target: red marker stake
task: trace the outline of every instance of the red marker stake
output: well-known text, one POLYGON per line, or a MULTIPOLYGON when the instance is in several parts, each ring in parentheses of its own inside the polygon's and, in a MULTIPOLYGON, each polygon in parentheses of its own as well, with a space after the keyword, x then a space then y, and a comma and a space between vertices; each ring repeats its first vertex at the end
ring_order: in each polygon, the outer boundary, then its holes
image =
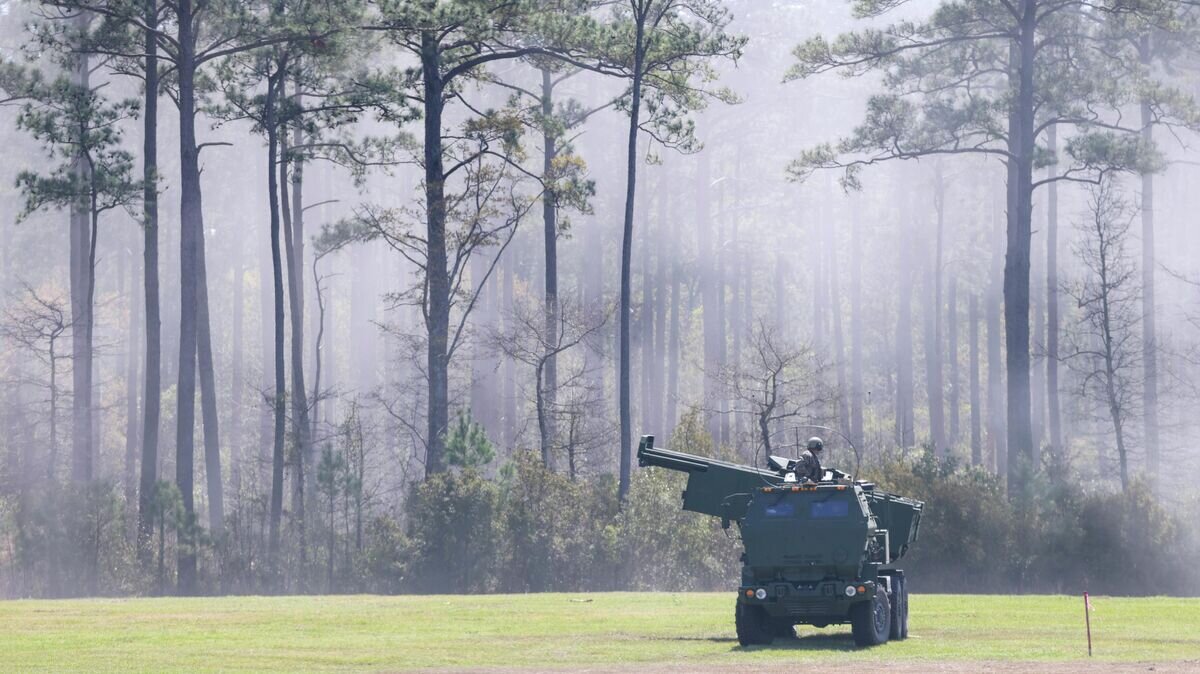
POLYGON ((1088 592, 1085 591, 1083 595, 1085 607, 1085 620, 1087 628, 1088 652, 1089 657, 1092 657, 1092 640, 1090 628, 1090 612, 1091 606, 1088 592))

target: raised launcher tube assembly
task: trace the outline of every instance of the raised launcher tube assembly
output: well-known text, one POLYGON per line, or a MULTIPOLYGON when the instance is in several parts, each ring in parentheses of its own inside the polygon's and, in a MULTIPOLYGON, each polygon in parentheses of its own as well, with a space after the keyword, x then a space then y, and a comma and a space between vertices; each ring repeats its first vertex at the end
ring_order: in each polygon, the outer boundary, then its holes
POLYGON ((822 481, 798 483, 791 471, 794 461, 772 456, 767 470, 654 447, 654 436, 642 436, 637 455, 640 467, 654 466, 688 473, 687 489, 682 493, 683 509, 722 518, 724 527, 737 523, 744 547, 741 585, 736 598, 735 621, 739 642, 744 646, 770 643, 774 638, 794 635, 795 624, 822 626, 850 623, 856 644, 865 647, 908 637, 908 595, 903 571, 895 566, 917 539, 923 503, 877 490, 872 483, 852 480, 842 472, 826 469, 822 481))

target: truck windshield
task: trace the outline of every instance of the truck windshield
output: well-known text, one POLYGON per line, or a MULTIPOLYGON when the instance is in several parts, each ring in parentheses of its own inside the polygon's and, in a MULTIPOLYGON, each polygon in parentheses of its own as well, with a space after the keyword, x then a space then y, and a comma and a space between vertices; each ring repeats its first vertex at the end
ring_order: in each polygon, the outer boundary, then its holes
POLYGON ((794 508, 791 502, 783 501, 778 503, 766 506, 765 511, 765 517, 791 517, 794 513, 794 508))
POLYGON ((810 508, 810 517, 814 519, 845 517, 848 515, 848 501, 844 500, 827 500, 825 501, 812 501, 810 508))

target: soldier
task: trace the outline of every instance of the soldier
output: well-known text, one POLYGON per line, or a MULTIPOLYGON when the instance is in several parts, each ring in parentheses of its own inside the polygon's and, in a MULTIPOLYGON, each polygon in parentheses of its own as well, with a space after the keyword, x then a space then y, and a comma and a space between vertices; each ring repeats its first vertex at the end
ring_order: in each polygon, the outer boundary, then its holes
POLYGON ((798 480, 802 481, 806 479, 813 482, 819 482, 822 478, 824 472, 820 463, 819 457, 823 449, 823 442, 821 438, 814 436, 807 441, 807 448, 797 461, 794 471, 798 480))

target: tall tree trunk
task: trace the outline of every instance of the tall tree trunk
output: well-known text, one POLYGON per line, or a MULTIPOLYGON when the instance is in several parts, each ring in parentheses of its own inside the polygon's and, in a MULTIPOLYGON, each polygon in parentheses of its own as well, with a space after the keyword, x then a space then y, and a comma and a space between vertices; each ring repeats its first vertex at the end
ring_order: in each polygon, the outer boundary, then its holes
POLYGON ((178 591, 182 594, 193 594, 196 589, 196 559, 194 535, 191 530, 195 523, 194 498, 194 445, 197 343, 200 294, 199 289, 203 225, 198 147, 195 130, 196 105, 195 100, 195 25, 192 0, 180 0, 177 7, 179 53, 176 65, 179 117, 180 171, 180 315, 176 424, 176 483, 182 495, 184 518, 177 554, 178 591))
POLYGON ((640 356, 639 381, 640 385, 639 408, 642 433, 653 433, 655 429, 651 411, 652 385, 651 368, 653 359, 654 331, 654 307, 658 299, 654 297, 654 285, 652 273, 653 265, 651 257, 652 244, 648 214, 648 198, 638 210, 641 224, 641 250, 639 264, 641 268, 641 301, 638 310, 639 345, 640 356))
MULTIPOLYGON (((740 155, 735 167, 734 186, 729 190, 733 196, 725 201, 722 210, 722 221, 728 220, 733 228, 727 242, 725 237, 721 236, 722 252, 723 268, 722 279, 727 279, 729 297, 728 308, 728 332, 731 349, 730 360, 734 369, 741 367, 741 357, 743 322, 741 299, 741 267, 739 234, 740 216, 737 177, 740 172, 740 155)), ((730 441, 735 442, 742 437, 743 427, 742 419, 732 410, 723 415, 732 425, 730 441)), ((748 455, 748 448, 743 451, 743 455, 748 455)))
MULTIPOLYGON (((306 240, 304 196, 304 161, 301 150, 300 155, 285 163, 291 170, 291 224, 287 227, 292 239, 292 250, 289 254, 289 281, 294 273, 295 307, 291 316, 294 327, 291 346, 293 366, 298 365, 300 369, 292 384, 300 386, 294 398, 298 413, 297 432, 299 445, 303 455, 305 470, 305 487, 308 494, 316 495, 316 475, 317 453, 314 448, 311 423, 313 402, 309 397, 304 385, 305 317, 307 313, 306 296, 306 240)), ((292 127, 292 148, 301 148, 308 142, 300 122, 292 127)), ((303 95, 298 75, 294 84, 293 103, 300 110, 303 104, 303 95)))
POLYGON ((209 526, 212 534, 219 536, 224 528, 224 504, 215 378, 209 309, 204 239, 202 230, 199 236, 197 294, 197 361, 201 393, 201 399, 207 492, 208 498, 209 526))
POLYGON ((957 277, 953 274, 949 276, 946 322, 948 343, 946 352, 949 360, 949 381, 947 385, 947 390, 949 394, 949 426, 948 447, 956 447, 960 438, 960 427, 961 383, 959 357, 958 330, 958 322, 959 318, 958 307, 957 277))
POLYGON ((1035 31, 1039 3, 1027 0, 1022 5, 1018 46, 1019 60, 1017 96, 1015 111, 1016 147, 1013 176, 1016 186, 1013 196, 1015 213, 1011 213, 1007 235, 1004 275, 1004 297, 1007 391, 1007 470, 1009 495, 1016 497, 1025 494, 1031 482, 1033 463, 1033 443, 1031 413, 1030 367, 1030 276, 1033 167, 1035 144, 1034 58, 1037 46, 1035 31))
POLYGON ((268 143, 267 172, 272 270, 273 274, 273 340, 274 382, 273 401, 274 413, 271 472, 268 563, 273 583, 278 583, 285 457, 286 411, 286 380, 284 358, 284 302, 279 189, 276 170, 279 163, 279 131, 276 119, 276 107, 283 76, 281 72, 276 72, 268 81, 265 106, 265 127, 268 143))
MULTIPOLYGON (((1146 457, 1146 470, 1152 484, 1156 483, 1159 476, 1159 423, 1155 278, 1156 257, 1155 251, 1154 198, 1153 174, 1148 172, 1141 175, 1142 267, 1142 353, 1144 372, 1143 387, 1144 441, 1146 457)), ((1142 100, 1140 106, 1143 142, 1149 147, 1153 142, 1153 117, 1150 101, 1142 100)), ((1149 68, 1153 55, 1151 37, 1148 32, 1140 38, 1139 53, 1143 65, 1149 68)), ((1122 452, 1122 467, 1124 471, 1124 456, 1122 452)))
MULTIPOLYGON (((72 202, 69 215, 70 225, 70 272, 69 276, 71 311, 72 359, 72 481, 84 483, 93 479, 95 449, 93 445, 93 351, 90 332, 92 307, 88 304, 93 291, 89 283, 89 252, 94 244, 90 234, 89 199, 82 197, 72 202)), ((74 56, 71 76, 73 84, 81 88, 90 87, 90 59, 85 53, 74 56)), ((72 171, 78 184, 85 185, 90 183, 87 160, 81 154, 74 159, 72 171)), ((85 13, 80 15, 78 20, 84 30, 90 21, 85 13)))
POLYGON ((275 360, 275 303, 273 283, 274 276, 269 235, 264 249, 258 256, 260 367, 259 389, 262 400, 257 401, 260 408, 257 449, 251 457, 260 465, 256 475, 260 485, 270 485, 273 459, 275 406, 271 401, 275 384, 274 364, 275 360))
POLYGON ((719 394, 720 356, 720 337, 718 304, 720 291, 715 263, 714 228, 711 211, 711 159, 708 153, 701 153, 698 159, 698 175, 695 183, 696 195, 697 266, 700 274, 700 291, 703 310, 702 316, 703 364, 703 404, 707 412, 706 427, 713 440, 719 440, 720 428, 719 419, 710 411, 716 407, 719 394))
MULTIPOLYGON (((129 295, 127 337, 127 356, 125 372, 126 398, 124 479, 123 490, 128 514, 134 512, 132 507, 137 498, 137 459, 139 444, 138 432, 139 424, 139 401, 138 380, 140 360, 138 350, 140 339, 138 335, 140 307, 137 278, 138 267, 134 260, 131 246, 129 265, 129 295)), ((134 524, 133 531, 136 541, 136 521, 127 520, 134 524)))
MULTIPOLYGON (((517 402, 518 392, 516 384, 517 370, 514 359, 505 358, 502 363, 503 434, 505 449, 515 449, 517 441, 518 424, 517 420, 518 408, 517 402)), ((514 303, 515 285, 518 263, 515 255, 511 255, 502 261, 503 277, 501 288, 501 306, 505 314, 506 332, 512 332, 514 319, 510 313, 514 303)))
MULTIPOLYGON (((543 463, 547 469, 553 470, 553 449, 557 441, 557 391, 558 387, 557 366, 558 302, 557 237, 558 233, 556 196, 552 188, 548 188, 543 196, 544 286, 545 325, 543 341, 547 349, 540 394, 545 411, 540 442, 543 463)), ((544 122, 542 127, 543 145, 542 179, 555 174, 554 161, 558 154, 556 125, 553 120, 553 80, 549 68, 541 68, 541 105, 544 122)))
MULTIPOLYGON (((553 455, 544 441, 547 433, 549 416, 544 395, 545 368, 543 362, 535 366, 534 380, 535 386, 535 410, 539 432, 539 437, 543 440, 542 449, 542 456, 543 466, 549 471, 554 471, 553 455)), ((569 455, 568 462, 573 465, 574 461, 569 455)), ((569 473, 573 474, 573 468, 569 465, 569 473)), ((569 448, 568 455, 572 453, 569 448)))
POLYGON ((970 422, 971 426, 970 435, 972 466, 982 466, 982 406, 980 384, 979 321, 978 300, 976 294, 971 294, 969 304, 969 368, 970 422))
MULTIPOLYGON (((354 326, 370 325, 374 323, 377 297, 377 290, 371 262, 374 252, 372 246, 353 246, 349 251, 351 268, 350 273, 350 324, 354 326)), ((374 376, 375 372, 373 353, 375 340, 367 339, 364 344, 358 345, 350 352, 349 379, 355 389, 362 390, 370 390, 375 384, 374 376)))
MULTIPOLYGON (((729 211, 729 200, 723 183, 720 187, 719 216, 716 221, 715 270, 715 300, 716 318, 714 325, 717 333, 714 337, 716 348, 718 372, 723 371, 727 367, 729 354, 727 296, 727 254, 728 250, 725 226, 729 211)), ((718 420, 719 435, 714 438, 719 446, 724 447, 729 445, 731 441, 728 391, 720 390, 718 396, 718 420)))
POLYGON ((856 446, 861 447, 865 439, 864 432, 864 389, 862 349, 863 345, 862 304, 862 219, 856 199, 853 209, 851 228, 851 257, 850 322, 851 359, 850 406, 850 438, 856 446))
POLYGON ((444 96, 440 67, 440 46, 433 31, 421 31, 421 58, 423 85, 425 197, 426 201, 426 262, 425 269, 427 289, 427 358, 426 369, 428 380, 425 476, 445 471, 444 434, 448 426, 449 404, 448 376, 449 360, 450 282, 448 275, 446 230, 445 178, 441 132, 444 96))
MULTIPOLYGON (((289 154, 285 125, 281 130, 279 171, 280 201, 287 269, 287 289, 290 329, 291 392, 289 397, 292 414, 292 426, 296 447, 293 455, 292 516, 296 532, 301 569, 307 565, 306 493, 314 470, 309 433, 310 429, 306 386, 304 377, 303 308, 300 292, 302 284, 301 271, 303 267, 299 245, 300 232, 294 230, 301 221, 297 219, 299 207, 289 196, 289 166, 299 166, 289 154)), ((292 185, 297 185, 293 176, 292 185)))
POLYGON ((623 224, 619 313, 619 380, 618 384, 620 441, 618 493, 619 499, 623 504, 628 494, 631 476, 632 430, 630 379, 631 356, 630 329, 632 284, 631 273, 634 215, 638 156, 637 152, 645 49, 645 17, 637 17, 635 32, 633 73, 630 102, 626 165, 626 189, 623 224))
MULTIPOLYGON (((664 431, 667 437, 672 437, 677 424, 679 399, 679 378, 681 347, 681 269, 678 255, 673 255, 670 262, 670 312, 669 339, 667 358, 667 376, 666 423, 664 431)), ((679 231, 678 218, 672 213, 668 213, 670 241, 679 242, 679 231)))
POLYGON ((667 347, 667 318, 669 299, 668 257, 667 238, 663 235, 671 229, 669 169, 663 168, 661 178, 659 219, 655 229, 654 245, 656 261, 654 276, 655 294, 654 317, 654 346, 650 372, 651 383, 650 414, 652 425, 647 432, 657 433, 662 438, 670 435, 664 408, 665 387, 664 370, 667 347))
POLYGON ((936 456, 944 456, 946 451, 945 428, 945 410, 942 353, 942 275, 945 232, 945 187, 941 163, 935 168, 935 196, 936 218, 935 247, 932 267, 928 270, 926 296, 926 327, 927 333, 925 354, 926 363, 928 411, 930 420, 930 440, 936 456))
MULTIPOLYGON (((328 295, 320 297, 322 290, 318 285, 319 273, 316 248, 310 255, 305 252, 306 242, 300 241, 300 261, 309 260, 308 268, 312 275, 311 289, 317 302, 317 311, 307 312, 310 317, 309 328, 313 343, 311 360, 314 376, 309 398, 310 414, 310 442, 315 456, 318 449, 318 434, 322 423, 331 418, 334 411, 334 399, 324 393, 330 389, 333 379, 333 342, 326 342, 325 337, 329 334, 331 317, 326 300, 333 297, 334 274, 328 274, 328 295)), ((309 177, 310 184, 318 182, 326 188, 326 193, 332 193, 334 189, 328 166, 309 177)), ((317 216, 323 220, 330 219, 323 205, 317 216)), ((293 189, 293 194, 303 196, 303 180, 298 189, 293 189)), ((302 220, 309 207, 303 207, 303 199, 300 199, 302 220)), ((334 260, 331 256, 326 263, 326 269, 332 269, 334 260)), ((302 300, 307 296, 302 286, 300 295, 302 300)), ((297 230, 303 233, 305 229, 303 225, 297 230)), ((299 137, 297 145, 304 139, 299 137)))
MULTIPOLYGON (((1059 303, 1059 286, 1057 266, 1058 244, 1058 200, 1055 163, 1051 163, 1047 168, 1049 182, 1047 186, 1046 297, 1046 378, 1050 451, 1054 459, 1063 448, 1063 439, 1058 377, 1059 303)), ((1057 150, 1056 126, 1050 125, 1047 130, 1047 145, 1050 156, 1056 156, 1057 150)))
POLYGON ((229 452, 230 470, 230 485, 239 503, 242 490, 243 436, 244 356, 244 314, 245 310, 244 279, 245 274, 243 248, 245 244, 243 235, 238 233, 233 252, 232 348, 230 404, 229 452))
MULTIPOLYGON (((580 305, 594 317, 598 317, 592 312, 601 312, 607 301, 604 290, 604 238, 600 220, 592 219, 585 228, 583 234, 579 265, 582 270, 580 305)), ((593 342, 586 342, 583 346, 583 356, 584 378, 588 390, 603 393, 605 389, 605 350, 599 345, 605 341, 599 337, 610 334, 607 330, 593 342)), ((620 448, 616 451, 605 455, 605 462, 608 470, 615 470, 620 448)), ((608 406, 609 396, 603 396, 605 408, 599 412, 611 419, 611 410, 608 406)))
MULTIPOLYGON (((914 417, 913 349, 912 340, 912 271, 907 264, 913 257, 909 254, 902 254, 898 259, 899 269, 897 324, 895 340, 895 352, 897 375, 896 408, 896 441, 902 448, 915 446, 914 417)), ((901 247, 911 254, 907 236, 901 247)))
POLYGON ((327 290, 332 296, 332 287, 322 288, 318 259, 314 259, 312 268, 314 284, 314 297, 317 309, 314 313, 313 326, 315 330, 312 361, 314 372, 312 392, 313 410, 310 423, 310 442, 316 444, 320 422, 330 414, 330 410, 322 401, 322 386, 328 387, 325 377, 332 378, 331 349, 326 347, 325 338, 330 330, 327 301, 332 299, 324 294, 327 290))
MULTIPOLYGON (((469 401, 472 417, 494 438, 500 437, 498 433, 499 412, 495 399, 495 382, 496 358, 494 350, 480 340, 473 343, 473 352, 471 360, 471 384, 469 401)), ((490 262, 484 255, 472 256, 469 264, 474 293, 479 297, 479 303, 475 311, 475 325, 482 331, 496 330, 495 289, 497 274, 485 279, 486 270, 490 262)), ((354 284, 357 288, 359 283, 356 277, 354 284)))
MULTIPOLYGON (((1040 236, 1036 237, 1031 235, 1030 248, 1030 266, 1031 352, 1030 382, 1031 426, 1032 443, 1031 448, 1032 467, 1037 467, 1040 463, 1046 428, 1046 412, 1045 401, 1046 384, 1045 331, 1046 327, 1045 312, 1045 295, 1040 285, 1045 279, 1043 242, 1040 236)), ((1031 217, 1031 232, 1043 230, 1042 223, 1037 223, 1036 231, 1031 217)))
POLYGON ((851 437, 848 382, 847 378, 841 294, 838 270, 841 270, 837 258, 838 247, 835 233, 832 229, 832 219, 827 219, 828 234, 827 247, 828 254, 827 263, 833 272, 829 275, 830 307, 832 314, 833 340, 833 354, 837 387, 837 410, 838 427, 842 435, 851 437))
POLYGON ((924 274, 924 301, 922 302, 924 331, 924 348, 927 408, 930 420, 930 428, 929 443, 933 449, 935 456, 941 457, 945 453, 944 426, 944 403, 941 376, 941 347, 936 335, 935 316, 940 313, 940 309, 935 303, 936 292, 934 288, 935 283, 933 279, 935 273, 932 267, 926 267, 924 274))
POLYGON ((1007 440, 1005 416, 1005 391, 1002 360, 1001 317, 1003 273, 1003 221, 997 217, 994 228, 993 237, 992 267, 987 295, 986 318, 987 342, 987 407, 988 413, 987 432, 989 452, 988 465, 999 475, 1006 476, 1006 458, 1007 440))
POLYGON ((1037 287, 1037 283, 1044 279, 1043 272, 1039 265, 1043 261, 1039 243, 1035 238, 1031 247, 1031 307, 1032 319, 1030 392, 1031 406, 1032 456, 1034 467, 1040 462, 1041 447, 1044 441, 1046 422, 1045 395, 1046 388, 1045 361, 1044 352, 1039 353, 1045 346, 1045 332, 1044 295, 1041 288, 1037 287))
POLYGON ((143 565, 149 565, 152 557, 153 521, 152 504, 158 479, 158 443, 161 406, 161 322, 159 302, 157 167, 157 118, 159 87, 157 47, 157 0, 144 0, 144 19, 147 29, 144 33, 146 90, 142 116, 143 126, 143 286, 145 306, 145 364, 138 509, 138 556, 143 565))
POLYGON ((312 384, 308 392, 309 408, 309 439, 314 455, 320 450, 319 437, 319 429, 328 412, 327 405, 328 401, 322 392, 322 386, 327 388, 324 378, 328 361, 325 352, 324 338, 327 326, 327 318, 324 303, 326 298, 322 296, 323 291, 318 284, 321 278, 319 264, 315 259, 316 250, 307 270, 312 274, 312 288, 315 305, 313 311, 305 311, 309 318, 308 330, 312 337, 312 347, 309 363, 313 373, 312 384))
POLYGON ((58 421, 59 399, 61 395, 59 384, 58 363, 61 357, 57 351, 57 345, 58 339, 53 339, 48 345, 48 354, 50 370, 49 395, 49 431, 50 435, 49 452, 46 467, 46 475, 48 480, 53 483, 57 472, 57 460, 59 444, 58 421))

